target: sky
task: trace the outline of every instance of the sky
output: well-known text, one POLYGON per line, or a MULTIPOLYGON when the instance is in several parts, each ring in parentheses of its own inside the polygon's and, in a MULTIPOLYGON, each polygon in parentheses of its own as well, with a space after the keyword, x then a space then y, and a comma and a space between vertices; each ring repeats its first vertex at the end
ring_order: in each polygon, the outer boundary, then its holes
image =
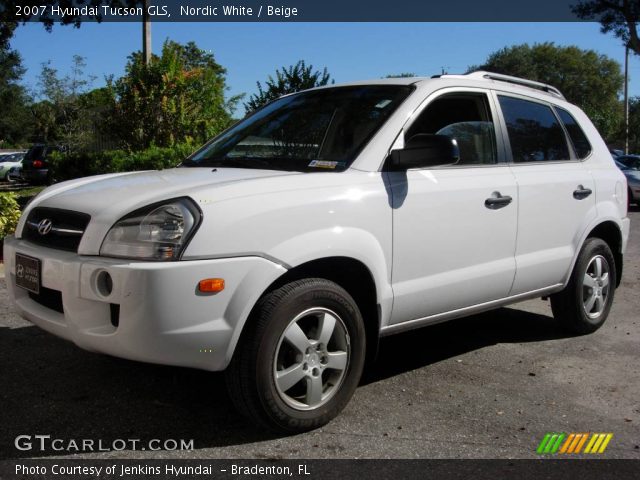
MULTIPOLYGON (((336 83, 384 77, 389 74, 409 72, 424 76, 441 73, 443 69, 449 73, 462 73, 471 65, 481 64, 490 53, 509 45, 550 41, 560 45, 574 45, 608 55, 624 65, 624 50, 619 39, 599 32, 599 24, 588 22, 558 23, 215 23, 174 23, 161 22, 152 24, 153 51, 158 54, 164 41, 169 39, 182 43, 193 41, 202 49, 213 52, 217 62, 226 68, 230 95, 245 93, 250 95, 256 92, 256 81, 263 81, 278 68, 294 64, 301 58, 318 69, 326 67, 336 83)), ((68 73, 73 54, 86 57, 87 73, 97 77, 93 86, 102 86, 106 75, 122 76, 129 53, 141 49, 141 24, 132 22, 115 23, 85 23, 78 29, 68 26, 55 26, 52 33, 47 33, 40 24, 31 23, 18 27, 10 45, 21 53, 26 71, 23 84, 35 89, 42 62, 49 62, 62 74, 68 73)), ((630 96, 640 95, 640 57, 630 55, 630 96)))

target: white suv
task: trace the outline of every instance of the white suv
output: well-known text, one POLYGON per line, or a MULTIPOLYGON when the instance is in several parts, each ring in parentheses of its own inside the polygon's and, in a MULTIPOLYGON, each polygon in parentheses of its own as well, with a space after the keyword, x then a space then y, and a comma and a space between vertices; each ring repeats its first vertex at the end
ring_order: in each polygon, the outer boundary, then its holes
POLYGON ((311 90, 279 98, 215 138, 174 169, 97 176, 61 183, 45 190, 26 208, 15 235, 4 242, 9 294, 19 313, 36 325, 85 349, 135 360, 227 372, 229 390, 240 411, 269 428, 292 432, 318 428, 340 412, 354 393, 367 358, 374 358, 379 337, 487 310, 532 297, 550 296, 555 318, 576 333, 593 332, 606 321, 620 277, 629 228, 626 181, 590 120, 551 86, 482 71, 467 75, 381 80, 311 90))

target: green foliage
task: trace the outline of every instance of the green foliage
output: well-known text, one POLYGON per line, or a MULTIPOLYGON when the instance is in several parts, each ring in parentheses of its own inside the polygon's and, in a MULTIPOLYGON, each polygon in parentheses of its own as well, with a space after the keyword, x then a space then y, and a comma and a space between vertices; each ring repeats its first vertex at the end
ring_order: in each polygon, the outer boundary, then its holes
POLYGON ((56 179, 61 181, 93 175, 121 172, 148 170, 155 170, 174 167, 195 150, 192 144, 176 144, 172 147, 162 147, 152 146, 147 149, 133 153, 122 150, 110 150, 98 152, 92 152, 86 151, 67 154, 54 152, 49 158, 55 172, 56 179))
POLYGON ((86 98, 90 98, 88 90, 95 77, 85 75, 84 71, 86 64, 84 57, 74 55, 71 72, 63 77, 59 76, 58 71, 52 67, 50 62, 43 64, 39 79, 39 95, 42 100, 31 107, 32 115, 36 134, 32 140, 50 143, 59 143, 63 144, 73 151, 83 149, 90 142, 94 130, 94 126, 91 120, 91 107, 86 98))
POLYGON ((640 39, 638 35, 637 25, 640 21, 640 3, 636 0, 624 0, 620 1, 602 0, 592 0, 588 1, 581 1, 572 7, 573 12, 581 18, 587 20, 596 20, 600 22, 602 33, 612 33, 623 41, 624 45, 628 47, 637 54, 640 55, 640 39))
POLYGON ((22 66, 20 55, 15 51, 0 45, 0 104, 1 108, 0 119, 0 147, 13 146, 23 142, 29 123, 29 112, 27 108, 28 97, 24 88, 19 83, 25 70, 22 66))
POLYGON ((109 79, 107 88, 110 96, 111 107, 109 127, 129 150, 142 150, 151 146, 170 147, 177 144, 194 142, 201 143, 229 126, 232 114, 239 97, 225 101, 226 82, 225 78, 226 70, 216 62, 213 55, 198 48, 193 42, 183 45, 167 40, 163 46, 161 56, 154 56, 148 66, 144 64, 141 53, 137 52, 130 56, 125 75, 117 80, 109 79))
POLYGON ((414 73, 408 72, 402 72, 404 73, 385 75, 387 76, 383 78, 409 78, 418 76, 414 73))
MULTIPOLYGON (((635 153, 640 152, 640 97, 633 97, 629 99, 629 153, 635 153)), ((619 136, 620 141, 617 143, 623 147, 625 138, 624 126, 622 126, 619 136)))
POLYGON ((549 84, 559 88, 569 102, 577 104, 591 118, 603 137, 609 138, 617 132, 623 119, 621 106, 618 96, 623 86, 623 77, 620 66, 615 60, 591 50, 583 50, 575 46, 561 47, 549 43, 531 45, 526 44, 504 48, 490 55, 483 66, 470 67, 469 71, 484 70, 521 77, 549 84))
POLYGON ((0 241, 15 231, 21 213, 16 194, 11 192, 0 192, 0 241))
POLYGON ((294 65, 277 70, 275 79, 270 75, 265 83, 267 88, 263 88, 261 82, 257 82, 258 93, 251 96, 245 107, 248 113, 254 111, 273 100, 283 95, 329 84, 334 83, 325 67, 323 71, 313 71, 313 65, 307 66, 302 59, 294 65))
MULTIPOLYGON (((84 0, 80 2, 73 0, 35 0, 15 2, 14 0, 0 0, 0 46, 7 45, 14 32, 15 28, 21 23, 23 24, 32 17, 40 22, 44 26, 47 31, 51 31, 54 23, 54 19, 51 15, 51 5, 58 5, 62 7, 67 7, 83 5, 94 6, 104 5, 121 6, 140 6, 142 0, 114 0, 110 1, 100 0, 84 0), (23 15, 17 18, 15 6, 17 2, 22 5, 33 5, 46 7, 45 9, 39 8, 36 15, 23 15)), ((77 28, 81 26, 81 21, 95 18, 90 16, 82 18, 81 15, 69 14, 60 18, 56 18, 56 23, 64 25, 70 24, 77 28)), ((101 21, 98 17, 96 20, 101 21)))

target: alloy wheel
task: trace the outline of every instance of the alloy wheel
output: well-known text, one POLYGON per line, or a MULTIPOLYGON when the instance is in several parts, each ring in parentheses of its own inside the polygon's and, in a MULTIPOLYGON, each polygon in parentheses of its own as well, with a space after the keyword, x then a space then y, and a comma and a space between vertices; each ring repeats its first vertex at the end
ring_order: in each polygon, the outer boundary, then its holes
POLYGON ((274 381, 278 395, 289 406, 298 410, 314 410, 327 403, 339 389, 345 377, 350 358, 351 350, 349 335, 345 325, 339 315, 329 309, 317 307, 306 310, 295 317, 287 326, 279 339, 273 364, 274 381))

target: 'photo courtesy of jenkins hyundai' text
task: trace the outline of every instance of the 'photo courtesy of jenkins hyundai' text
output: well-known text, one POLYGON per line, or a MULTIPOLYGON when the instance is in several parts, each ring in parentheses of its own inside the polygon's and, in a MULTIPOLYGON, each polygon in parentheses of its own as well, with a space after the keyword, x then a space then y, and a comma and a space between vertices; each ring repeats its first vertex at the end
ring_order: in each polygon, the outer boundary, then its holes
POLYGON ((239 478, 406 479, 632 479, 640 477, 640 0, 572 0, 415 2, 210 0, 0 0, 0 479, 234 479, 239 478))

